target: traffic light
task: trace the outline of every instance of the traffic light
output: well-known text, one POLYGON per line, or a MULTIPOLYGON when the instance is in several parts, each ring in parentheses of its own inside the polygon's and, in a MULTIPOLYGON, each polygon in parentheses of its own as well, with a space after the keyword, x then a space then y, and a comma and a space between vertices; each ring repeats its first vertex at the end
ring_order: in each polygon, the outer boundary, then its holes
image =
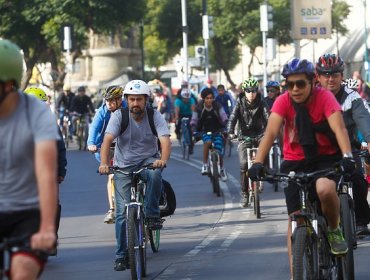
POLYGON ((266 32, 272 29, 273 27, 273 7, 267 4, 262 4, 260 7, 260 29, 262 32, 266 32))
POLYGON ((202 29, 203 39, 209 39, 213 37, 214 36, 213 23, 213 16, 203 15, 202 18, 202 23, 203 31, 202 29))
POLYGON ((215 37, 214 36, 214 31, 213 20, 213 16, 208 16, 208 20, 209 38, 215 37))
POLYGON ((204 58, 205 56, 205 47, 203 46, 198 45, 200 46, 195 46, 195 57, 200 58, 204 58))
POLYGON ((267 11, 268 15, 267 13, 268 23, 268 30, 274 29, 273 28, 273 9, 271 5, 267 5, 267 11))

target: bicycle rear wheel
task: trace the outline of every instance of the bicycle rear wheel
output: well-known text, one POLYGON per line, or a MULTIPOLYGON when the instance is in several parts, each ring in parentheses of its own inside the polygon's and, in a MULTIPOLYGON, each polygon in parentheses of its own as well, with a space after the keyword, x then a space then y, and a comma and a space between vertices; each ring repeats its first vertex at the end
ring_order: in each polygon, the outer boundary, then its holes
POLYGON ((354 269, 354 257, 353 252, 356 235, 355 231, 354 212, 352 200, 347 194, 339 194, 340 204, 340 225, 346 241, 347 242, 348 250, 347 254, 339 259, 338 266, 338 279, 350 280, 355 278, 354 269))
POLYGON ((219 176, 218 163, 218 158, 216 152, 212 153, 211 158, 212 178, 213 190, 219 198, 220 194, 219 176))
POLYGON ((129 261, 132 279, 139 280, 146 276, 146 248, 144 240, 144 222, 142 212, 138 218, 138 207, 130 207, 126 210, 128 211, 127 224, 128 251, 129 257, 129 261))
POLYGON ((148 230, 149 239, 152 251, 154 252, 152 253, 157 253, 159 251, 160 239, 160 230, 148 230))
POLYGON ((189 145, 183 142, 182 144, 183 158, 184 159, 189 160, 189 145))
POLYGON ((318 277, 317 248, 317 239, 313 237, 312 233, 310 234, 308 233, 314 231, 305 226, 298 226, 294 232, 292 238, 293 269, 293 279, 298 280, 314 280, 319 279, 318 277))

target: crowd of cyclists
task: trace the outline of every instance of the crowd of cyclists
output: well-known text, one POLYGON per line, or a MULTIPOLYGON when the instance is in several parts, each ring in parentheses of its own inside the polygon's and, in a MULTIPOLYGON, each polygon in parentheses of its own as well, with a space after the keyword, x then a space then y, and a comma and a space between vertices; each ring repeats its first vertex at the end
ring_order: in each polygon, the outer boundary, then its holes
MULTIPOLYGON (((259 143, 257 155, 252 166, 248 166, 246 153, 247 147, 241 140, 237 148, 240 172, 240 204, 242 208, 248 207, 248 179, 259 180, 265 176, 269 151, 275 140, 279 140, 283 160, 280 172, 310 172, 337 165, 349 175, 353 184, 357 235, 369 235, 370 210, 367 200, 370 174, 364 171, 359 150, 370 149, 370 88, 354 72, 353 83, 344 83, 344 61, 337 54, 324 54, 314 63, 305 59, 293 58, 285 64, 281 73, 284 78, 281 82, 272 80, 263 85, 252 76, 241 83, 240 92, 229 92, 222 83, 214 87, 212 79, 208 79, 198 92, 185 81, 174 96, 163 82, 157 79, 147 83, 141 80, 131 80, 124 86, 116 85, 103 88, 100 92, 103 102, 96 110, 84 86, 79 87, 75 96, 69 86, 65 86, 55 104, 59 126, 66 114, 70 120, 70 137, 76 133, 76 118, 87 115, 90 124, 87 145, 88 150, 96 155, 100 174, 110 174, 109 166, 114 165, 128 172, 134 171, 149 163, 153 163, 153 169, 145 169, 140 176, 149 185, 145 198, 145 214, 147 226, 151 229, 162 229, 159 206, 163 186, 162 173, 171 155, 170 123, 175 123, 175 137, 180 141, 182 117, 191 119, 188 128, 192 136, 189 153, 193 155, 195 142, 203 141, 201 175, 208 175, 208 155, 211 144, 220 155, 220 178, 226 182, 228 177, 223 158, 226 139, 257 138, 259 143), (263 96, 264 86, 267 94, 263 96)), ((31 238, 31 247, 15 253, 12 259, 11 275, 15 278, 36 279, 47 260, 47 255, 56 255, 57 235, 62 206, 58 202, 58 186, 66 175, 66 151, 60 131, 48 106, 49 100, 42 88, 28 87, 23 93, 19 90, 22 74, 23 61, 20 48, 8 40, 0 39, 0 134, 5 136, 0 143, 0 149, 3 153, 0 186, 0 241, 8 237, 28 234, 31 238)), ((130 175, 116 174, 108 177, 107 185, 108 211, 104 218, 104 223, 115 223, 115 235, 117 243, 114 265, 114 270, 121 271, 129 268, 127 250, 125 224, 125 206, 130 200, 130 175), (115 187, 112 192, 112 176, 115 187)), ((335 188, 339 177, 318 178, 315 183, 315 193, 321 204, 321 209, 328 222, 328 237, 332 253, 339 256, 347 253, 347 246, 339 225, 339 201, 335 188)), ((299 194, 294 186, 290 185, 284 189, 288 214, 296 213, 299 208, 299 194)), ((291 262, 291 229, 288 227, 288 254, 291 262)), ((364 166, 370 165, 368 158, 364 166)))

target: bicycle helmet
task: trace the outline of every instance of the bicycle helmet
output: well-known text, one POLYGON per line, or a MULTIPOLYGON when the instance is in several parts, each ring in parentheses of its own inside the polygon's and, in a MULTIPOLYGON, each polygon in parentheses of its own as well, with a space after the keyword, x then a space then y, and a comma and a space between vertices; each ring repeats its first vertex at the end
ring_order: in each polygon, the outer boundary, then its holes
POLYGON ((208 88, 204 88, 201 92, 201 98, 204 99, 209 95, 210 95, 211 93, 214 98, 214 94, 213 90, 207 87, 208 88))
POLYGON ((79 88, 78 86, 77 92, 85 92, 86 90, 84 86, 80 86, 79 88))
POLYGON ((131 94, 136 95, 145 95, 149 97, 150 95, 150 89, 148 85, 144 81, 140 80, 133 80, 129 82, 128 82, 125 87, 122 94, 127 95, 131 94))
POLYGON ((258 89, 259 84, 257 79, 253 78, 248 78, 250 79, 246 79, 242 84, 242 86, 241 86, 243 91, 245 91, 247 89, 258 89))
POLYGON ((181 97, 184 98, 190 98, 191 96, 191 92, 187 89, 185 88, 181 90, 181 97))
POLYGON ((23 57, 20 48, 15 44, 8 40, 4 39, 0 39, 0 81, 6 82, 7 81, 14 80, 16 83, 17 88, 20 86, 23 72, 23 57))
POLYGON ((340 72, 341 74, 344 70, 344 63, 342 59, 334 54, 325 54, 321 56, 320 56, 316 64, 316 70, 319 74, 324 73, 335 73, 340 72))
POLYGON ((268 81, 266 85, 266 88, 272 87, 276 88, 280 88, 280 83, 276 81, 268 81))
POLYGON ((107 100, 109 99, 118 98, 122 97, 123 90, 122 87, 118 86, 110 86, 108 87, 103 89, 101 93, 102 97, 107 100))
POLYGON ((28 87, 24 92, 24 93, 35 96, 37 98, 42 101, 46 102, 48 99, 47 95, 46 95, 45 91, 40 88, 34 87, 28 87))
POLYGON ((305 59, 293 58, 288 62, 284 65, 283 70, 281 75, 285 78, 289 77, 290 75, 297 74, 305 74, 307 75, 309 79, 313 79, 315 74, 315 71, 313 63, 305 59))

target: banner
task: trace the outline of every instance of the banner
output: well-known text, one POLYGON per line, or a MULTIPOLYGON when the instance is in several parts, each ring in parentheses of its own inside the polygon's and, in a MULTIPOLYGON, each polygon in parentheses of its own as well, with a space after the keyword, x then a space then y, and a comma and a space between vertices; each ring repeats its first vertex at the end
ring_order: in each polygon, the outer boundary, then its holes
POLYGON ((290 0, 291 8, 291 28, 292 32, 291 37, 296 40, 301 39, 312 39, 327 38, 331 38, 331 0, 290 0))

